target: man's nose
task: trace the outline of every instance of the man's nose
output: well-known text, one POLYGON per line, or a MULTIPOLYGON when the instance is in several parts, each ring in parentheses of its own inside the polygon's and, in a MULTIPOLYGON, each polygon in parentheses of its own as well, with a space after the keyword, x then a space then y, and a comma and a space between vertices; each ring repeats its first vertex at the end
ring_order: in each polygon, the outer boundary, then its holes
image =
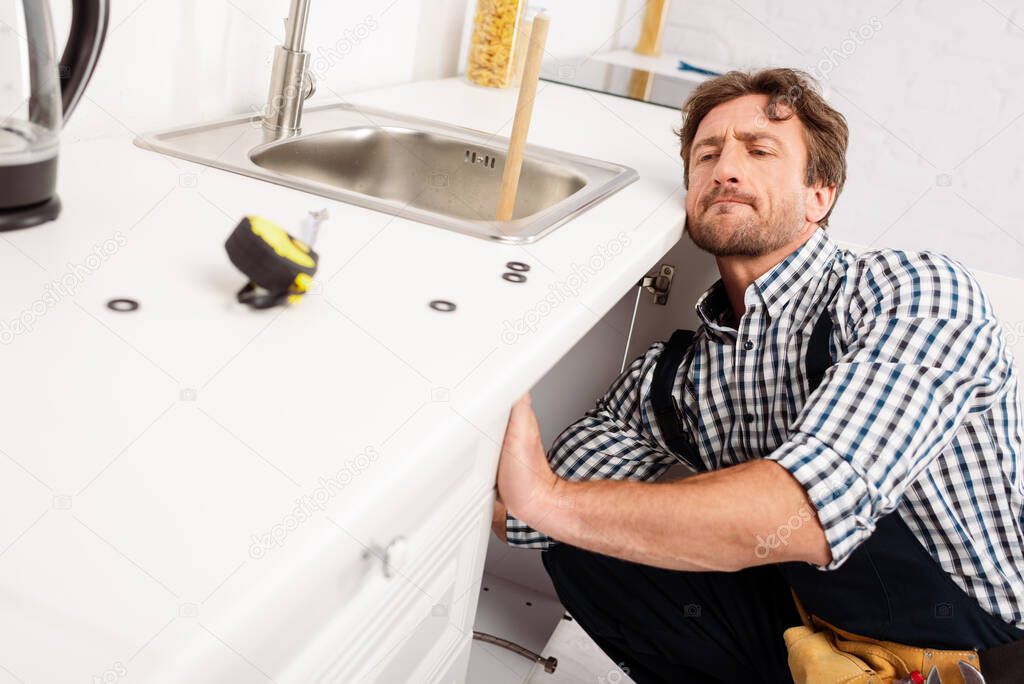
POLYGON ((733 145, 726 144, 720 152, 714 168, 714 179, 717 184, 736 186, 745 180, 745 172, 743 163, 742 150, 733 145))

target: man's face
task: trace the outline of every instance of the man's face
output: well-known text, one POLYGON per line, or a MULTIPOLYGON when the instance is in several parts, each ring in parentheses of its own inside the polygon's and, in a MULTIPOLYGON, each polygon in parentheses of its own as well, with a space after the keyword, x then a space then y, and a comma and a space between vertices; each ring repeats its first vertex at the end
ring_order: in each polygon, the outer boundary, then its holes
POLYGON ((686 198, 686 232, 698 247, 716 256, 758 256, 769 253, 790 243, 807 227, 807 195, 814 192, 804 184, 807 154, 802 124, 795 115, 784 121, 770 121, 765 112, 768 95, 747 95, 717 106, 706 115, 699 125, 690 156, 689 186, 686 198))

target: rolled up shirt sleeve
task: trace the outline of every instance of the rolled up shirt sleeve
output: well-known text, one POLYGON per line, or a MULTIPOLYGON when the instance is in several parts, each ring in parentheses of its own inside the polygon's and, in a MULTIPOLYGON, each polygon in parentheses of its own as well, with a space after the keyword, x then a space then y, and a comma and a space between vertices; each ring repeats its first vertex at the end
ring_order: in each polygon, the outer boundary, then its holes
POLYGON ((912 258, 897 249, 863 254, 840 287, 839 296, 846 299, 845 321, 837 321, 837 333, 846 338, 843 352, 798 413, 786 441, 766 457, 785 467, 804 486, 821 522, 833 559, 819 570, 836 570, 872 532, 878 519, 896 509, 908 487, 927 470, 952 439, 968 414, 986 411, 1013 385, 1015 373, 999 322, 975 278, 960 263, 936 253, 918 252, 912 258))
MULTIPOLYGON (((548 460, 554 471, 562 478, 575 481, 602 479, 627 480, 655 480, 673 463, 677 462, 676 457, 660 445, 653 435, 651 423, 653 416, 649 397, 654 368, 665 344, 657 342, 631 363, 599 400, 594 408, 586 412, 583 417, 568 427, 557 437, 548 453, 548 460)), ((556 542, 509 514, 506 521, 506 539, 511 546, 546 549, 556 542)))

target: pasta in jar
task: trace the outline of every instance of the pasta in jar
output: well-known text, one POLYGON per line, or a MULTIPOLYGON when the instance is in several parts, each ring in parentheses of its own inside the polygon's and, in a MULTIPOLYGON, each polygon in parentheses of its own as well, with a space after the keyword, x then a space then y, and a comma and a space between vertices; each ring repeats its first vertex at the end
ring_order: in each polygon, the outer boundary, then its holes
POLYGON ((470 81, 483 86, 502 88, 512 85, 514 76, 517 36, 522 15, 527 0, 478 0, 469 52, 467 75, 470 81))

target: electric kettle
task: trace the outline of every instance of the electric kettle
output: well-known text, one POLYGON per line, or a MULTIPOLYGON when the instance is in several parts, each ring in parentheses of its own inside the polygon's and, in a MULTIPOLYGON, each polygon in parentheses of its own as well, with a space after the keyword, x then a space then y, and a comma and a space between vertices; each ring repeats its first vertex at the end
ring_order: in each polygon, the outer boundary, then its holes
POLYGON ((102 48, 109 20, 109 0, 72 0, 72 14, 69 38, 58 63, 48 0, 0 0, 0 231, 33 226, 56 218, 60 211, 60 202, 56 194, 56 184, 59 137, 63 124, 78 103, 93 73, 102 48))

